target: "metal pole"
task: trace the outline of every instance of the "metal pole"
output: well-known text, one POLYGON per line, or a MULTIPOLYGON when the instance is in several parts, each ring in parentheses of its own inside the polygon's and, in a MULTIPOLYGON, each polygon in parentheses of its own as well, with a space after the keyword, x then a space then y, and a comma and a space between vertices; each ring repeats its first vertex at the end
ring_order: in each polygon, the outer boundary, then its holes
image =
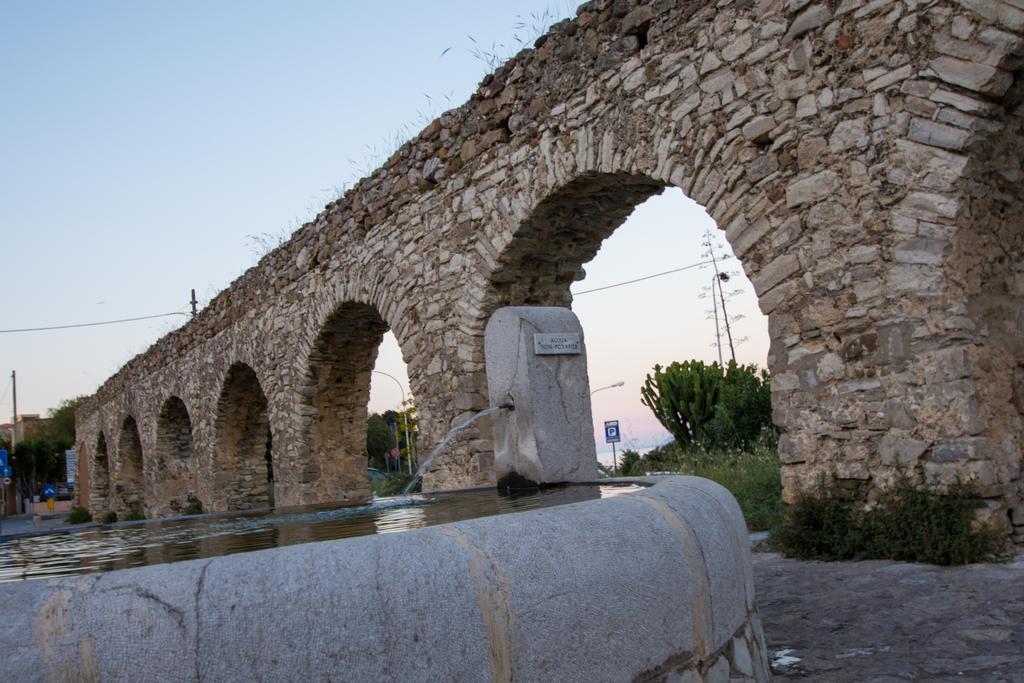
POLYGON ((195 289, 193 288, 191 291, 191 314, 194 319, 197 314, 197 307, 198 301, 197 301, 195 289))
POLYGON ((716 334, 716 343, 719 359, 719 365, 724 367, 721 344, 721 339, 717 309, 717 299, 715 296, 715 284, 717 280, 717 275, 714 275, 712 279, 712 291, 711 296, 713 303, 716 334))
MULTIPOLYGON (((12 370, 11 376, 12 380, 12 393, 13 411, 11 445, 12 456, 17 444, 17 403, 16 380, 16 371, 12 370)), ((15 507, 17 510, 20 505, 15 507)), ((24 512, 28 512, 27 508, 24 512)))
POLYGON ((408 427, 406 401, 404 388, 399 380, 393 376, 383 371, 373 370, 372 373, 380 374, 390 378, 397 384, 400 390, 402 398, 402 409, 403 427, 405 431, 405 437, 407 448, 408 470, 410 475, 413 475, 412 466, 413 452, 408 427))
POLYGON ((12 378, 13 413, 13 421, 12 432, 11 447, 13 452, 17 444, 17 404, 16 381, 16 371, 12 370, 11 376, 12 378))
POLYGON ((407 454, 408 474, 413 475, 412 464, 412 453, 409 430, 404 397, 403 399, 403 410, 402 414, 403 418, 403 426, 405 433, 405 437, 407 449, 407 454))
POLYGON ((718 275, 719 284, 718 285, 719 295, 721 300, 723 315, 723 319, 730 348, 732 362, 736 363, 735 351, 733 341, 731 335, 731 330, 725 302, 724 295, 721 282, 728 281, 728 276, 723 273, 718 275))
POLYGON ((613 453, 613 473, 616 474, 618 473, 617 460, 616 447, 616 443, 612 441, 613 453))

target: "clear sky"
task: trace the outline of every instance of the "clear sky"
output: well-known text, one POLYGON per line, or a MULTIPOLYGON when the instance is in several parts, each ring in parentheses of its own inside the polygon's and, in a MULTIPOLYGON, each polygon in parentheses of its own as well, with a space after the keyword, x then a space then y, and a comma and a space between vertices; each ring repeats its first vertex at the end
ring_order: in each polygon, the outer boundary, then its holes
MULTIPOLYGON (((572 14, 572 5, 544 0, 445 0, 441 2, 189 2, 173 3, 101 2, 57 3, 4 0, 0 5, 0 230, 3 240, 3 329, 89 322, 188 310, 189 289, 196 288, 201 306, 259 258, 259 236, 285 235, 314 214, 336 190, 365 174, 391 151, 395 137, 409 137, 434 115, 465 100, 488 69, 484 53, 514 54, 518 38, 533 40, 535 26, 572 14)), ((639 400, 639 386, 655 363, 715 358, 713 322, 704 316, 711 303, 697 298, 711 272, 695 270, 579 297, 574 307, 585 328, 593 389, 624 379, 627 385, 594 396, 594 422, 619 418, 627 444, 650 446, 667 436, 639 400)), ((10 372, 17 369, 19 413, 44 413, 65 398, 91 393, 126 361, 186 319, 179 317, 75 330, 0 335, 0 417, 11 416, 10 372)), ((643 204, 605 244, 575 292, 619 282, 701 261, 701 233, 713 222, 676 189, 643 204)), ((730 312, 748 316, 737 324, 736 336, 750 339, 736 349, 739 361, 765 364, 768 326, 757 310, 751 286, 741 276, 730 312)), ((371 391, 371 411, 397 406, 401 396, 392 381, 377 374, 371 391)), ((389 335, 381 349, 377 368, 408 382, 397 346, 389 335)))

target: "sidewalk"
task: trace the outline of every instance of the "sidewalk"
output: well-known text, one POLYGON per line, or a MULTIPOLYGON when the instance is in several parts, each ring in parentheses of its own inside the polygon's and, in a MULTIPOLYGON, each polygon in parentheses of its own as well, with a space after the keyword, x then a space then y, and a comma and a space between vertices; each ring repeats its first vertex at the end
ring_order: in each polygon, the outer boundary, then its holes
POLYGON ((71 525, 67 523, 67 513, 55 513, 53 514, 22 514, 0 518, 0 540, 16 535, 43 533, 65 529, 73 529, 82 528, 83 525, 71 525))
POLYGON ((836 683, 871 681, 949 681, 986 683, 1024 681, 1024 552, 1019 552, 1013 561, 1003 564, 981 564, 959 567, 941 567, 885 561, 841 562, 805 562, 785 559, 773 553, 754 553, 755 584, 775 681, 797 680, 836 683))

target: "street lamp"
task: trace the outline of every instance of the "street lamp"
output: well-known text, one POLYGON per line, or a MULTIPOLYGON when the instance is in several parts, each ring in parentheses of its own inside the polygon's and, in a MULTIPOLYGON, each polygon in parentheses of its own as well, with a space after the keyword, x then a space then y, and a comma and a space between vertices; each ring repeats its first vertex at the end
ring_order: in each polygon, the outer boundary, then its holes
MULTIPOLYGON (((591 392, 591 396, 597 393, 606 389, 615 388, 619 387, 624 386, 625 382, 623 380, 619 380, 619 381, 604 387, 599 388, 591 392)), ((613 455, 613 472, 617 470, 617 459, 615 447, 615 443, 613 441, 612 445, 613 455)))
POLYGON ((614 388, 624 386, 625 382, 621 380, 612 384, 595 390, 591 392, 591 396, 597 393, 606 389, 614 388))
POLYGON ((402 416, 407 448, 409 473, 411 476, 413 472, 412 468, 413 452, 408 425, 405 393, 404 388, 399 380, 394 376, 382 371, 373 370, 372 373, 380 374, 390 378, 397 384, 400 390, 402 398, 402 416))

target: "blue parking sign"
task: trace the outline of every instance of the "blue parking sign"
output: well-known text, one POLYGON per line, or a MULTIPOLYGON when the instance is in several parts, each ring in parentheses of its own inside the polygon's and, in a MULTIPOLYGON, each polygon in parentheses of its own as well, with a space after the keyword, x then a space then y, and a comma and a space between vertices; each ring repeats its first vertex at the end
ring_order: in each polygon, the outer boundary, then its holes
POLYGON ((618 420, 612 420, 604 422, 604 427, 606 443, 617 443, 621 442, 621 437, 618 420))

